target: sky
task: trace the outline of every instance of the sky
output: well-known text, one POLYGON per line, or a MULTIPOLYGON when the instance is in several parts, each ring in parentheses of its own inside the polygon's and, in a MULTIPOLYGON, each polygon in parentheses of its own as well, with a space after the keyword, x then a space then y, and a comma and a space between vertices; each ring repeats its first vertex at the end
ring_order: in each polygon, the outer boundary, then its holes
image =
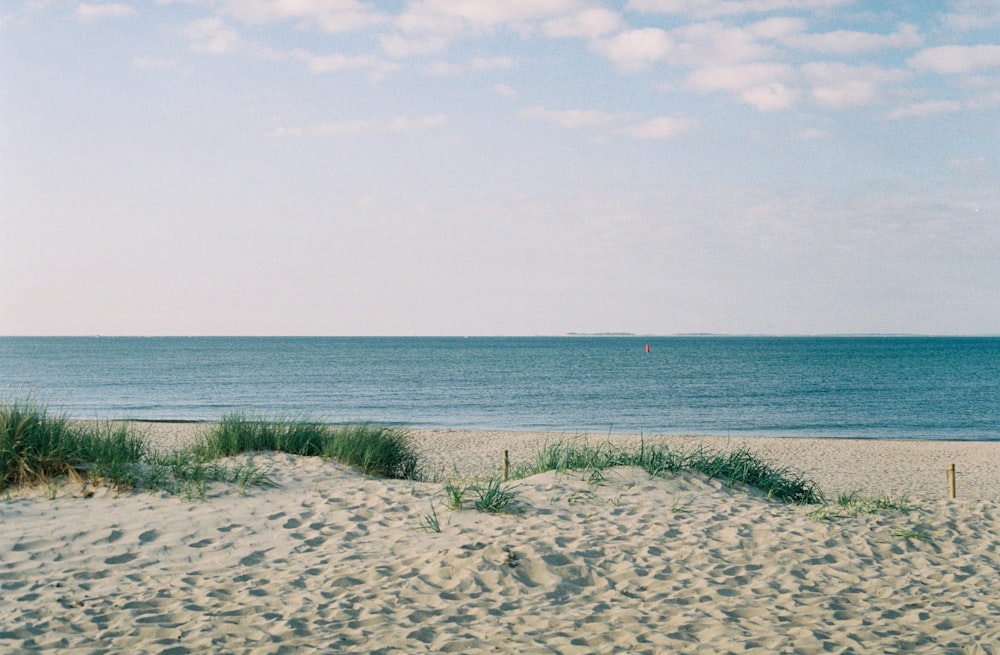
POLYGON ((779 334, 1000 334, 1000 4, 993 0, 626 0, 149 0, 130 2, 0 0, 0 335, 554 335, 576 332, 779 334))

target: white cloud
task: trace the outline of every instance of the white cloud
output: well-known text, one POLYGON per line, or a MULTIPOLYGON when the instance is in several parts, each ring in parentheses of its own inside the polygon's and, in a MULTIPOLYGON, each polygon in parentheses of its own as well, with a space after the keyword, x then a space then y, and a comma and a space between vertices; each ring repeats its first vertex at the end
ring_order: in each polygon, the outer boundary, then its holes
POLYGON ((513 67, 514 63, 513 59, 509 57, 497 57, 495 58, 476 58, 464 64, 457 64, 443 61, 435 62, 428 67, 428 72, 434 75, 445 76, 456 76, 470 71, 474 72, 503 69, 508 69, 513 67))
POLYGON ((381 62, 377 58, 366 55, 352 56, 340 54, 324 55, 315 55, 301 50, 297 50, 292 53, 293 57, 305 62, 311 72, 320 73, 338 72, 348 70, 362 70, 377 67, 381 62))
POLYGON ((752 106, 761 111, 785 110, 794 106, 800 94, 798 90, 777 82, 744 90, 739 97, 744 103, 752 106))
POLYGON ((688 78, 688 82, 698 90, 707 91, 737 91, 766 85, 789 78, 793 73, 793 69, 789 65, 773 63, 751 63, 747 64, 724 65, 708 67, 693 71, 688 78))
POLYGON ((922 45, 924 39, 915 25, 900 24, 895 32, 888 34, 882 34, 843 30, 811 34, 794 34, 784 37, 782 42, 800 49, 835 55, 847 55, 893 49, 913 48, 922 45))
POLYGON ((699 67, 715 64, 728 64, 769 60, 774 53, 773 48, 762 42, 751 29, 732 27, 714 21, 703 23, 696 23, 673 30, 670 35, 676 39, 676 46, 671 54, 671 60, 699 67))
POLYGON ((987 29, 1000 25, 1000 7, 995 0, 959 0, 951 3, 952 9, 943 16, 943 23, 953 29, 964 31, 968 30, 987 29))
POLYGON ((673 48, 673 43, 665 31, 657 28, 645 28, 625 31, 613 37, 592 42, 591 48, 610 59, 619 67, 625 70, 638 70, 646 67, 651 63, 665 59, 673 48))
POLYGON ((601 129, 606 134, 618 133, 646 140, 671 138, 698 126, 698 122, 689 119, 670 117, 661 117, 647 118, 637 114, 624 112, 618 113, 574 109, 568 110, 552 110, 537 106, 522 110, 518 116, 523 119, 545 121, 569 129, 601 129))
POLYGON ((808 23, 804 19, 788 17, 775 17, 756 22, 746 26, 746 30, 755 37, 766 39, 776 39, 798 33, 803 32, 807 29, 808 23))
POLYGON ((795 73, 789 65, 772 63, 754 63, 711 67, 693 71, 688 78, 688 84, 701 91, 732 91, 740 101, 763 111, 788 109, 794 105, 799 96, 799 91, 782 83, 795 73))
MULTIPOLYGON (((408 0, 403 11, 391 19, 397 34, 379 36, 381 47, 390 56, 398 58, 442 52, 455 39, 466 37, 471 38, 493 30, 508 28, 526 36, 538 30, 542 22, 567 18, 581 13, 579 29, 602 30, 601 23, 608 20, 605 10, 591 10, 597 13, 581 12, 582 0, 408 0)), ((438 74, 447 74, 440 65, 435 65, 438 74)), ((572 29, 572 24, 563 24, 563 29, 572 29)))
POLYGON ((541 120, 559 125, 563 127, 574 129, 578 128, 603 126, 621 121, 623 116, 598 111, 586 110, 551 110, 536 106, 521 111, 518 116, 525 119, 541 120))
POLYGON ((287 55, 277 55, 289 57, 303 62, 311 72, 319 74, 334 73, 346 71, 366 71, 372 79, 379 79, 398 69, 399 65, 393 62, 389 62, 372 55, 347 55, 341 54, 317 55, 300 49, 296 49, 287 55))
POLYGON ((629 0, 625 6, 631 10, 648 13, 683 14, 698 17, 712 17, 784 11, 798 11, 814 9, 825 9, 852 4, 855 0, 629 0))
POLYGON ((447 124, 447 120, 444 115, 416 118, 399 117, 388 121, 356 120, 335 121, 309 124, 304 126, 280 127, 271 134, 278 138, 325 138, 350 136, 366 133, 403 133, 420 132, 438 129, 447 124))
POLYGON ((419 132, 437 129, 446 125, 448 119, 443 115, 423 117, 415 119, 402 117, 395 118, 387 124, 387 129, 392 132, 419 132))
POLYGON ((624 128, 623 132, 638 139, 651 140, 662 140, 672 138, 697 127, 699 122, 693 120, 668 117, 659 117, 651 119, 644 120, 624 128))
POLYGON ((579 8, 578 0, 419 0, 410 2, 406 10, 398 19, 397 25, 406 30, 453 34, 460 30, 482 30, 506 26, 519 30, 527 29, 532 22, 562 15, 579 8))
POLYGON ((446 49, 449 43, 447 38, 436 35, 413 37, 400 34, 384 34, 379 36, 379 42, 382 49, 388 56, 396 58, 405 58, 433 54, 440 52, 446 49))
POLYGON ((911 117, 922 117, 946 113, 953 113, 961 111, 962 107, 961 103, 954 101, 924 101, 895 109, 887 114, 887 118, 891 120, 896 120, 911 117))
POLYGON ((840 109, 868 105, 874 103, 878 97, 878 87, 873 83, 862 80, 846 80, 834 86, 820 86, 813 89, 812 94, 813 99, 819 104, 834 109, 840 109))
POLYGON ((90 22, 106 18, 112 18, 123 17, 135 14, 134 8, 128 5, 117 3, 81 3, 77 8, 74 15, 79 20, 85 22, 90 22))
POLYGON ((374 9, 370 4, 354 0, 225 0, 222 12, 242 22, 250 24, 262 24, 294 20, 301 25, 314 25, 329 33, 336 33, 357 30, 388 21, 388 17, 374 9))
POLYGON ((627 24, 619 13, 603 8, 590 8, 565 16, 548 20, 543 25, 544 32, 551 37, 574 37, 590 39, 598 38, 607 34, 625 29, 627 24))
POLYGON ((191 40, 191 48, 197 52, 213 54, 227 54, 238 51, 243 44, 237 31, 224 23, 221 19, 213 17, 196 20, 188 24, 183 30, 183 34, 191 40))
POLYGON ((460 18, 433 12, 416 5, 411 5, 408 9, 393 20, 394 26, 405 34, 428 34, 446 37, 450 39, 458 36, 467 30, 466 23, 460 18))
POLYGON ((902 81, 909 78, 908 72, 901 69, 886 69, 871 65, 854 66, 840 63, 814 62, 802 65, 802 72, 814 82, 812 98, 820 105, 835 109, 864 106, 874 104, 882 100, 882 84, 902 81))
POLYGON ((908 64, 917 69, 928 70, 938 73, 964 73, 1000 67, 1000 45, 978 45, 970 46, 948 45, 923 49, 908 60, 908 64))

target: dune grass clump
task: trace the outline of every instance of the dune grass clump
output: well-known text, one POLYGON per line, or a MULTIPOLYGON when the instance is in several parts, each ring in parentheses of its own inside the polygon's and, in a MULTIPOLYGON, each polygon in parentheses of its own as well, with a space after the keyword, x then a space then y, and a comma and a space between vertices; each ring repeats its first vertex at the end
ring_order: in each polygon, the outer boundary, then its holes
POLYGON ((467 487, 462 481, 452 479, 444 484, 445 505, 450 509, 455 510, 463 509, 467 487))
POLYGON ((491 478, 483 481, 465 484, 452 479, 444 484, 444 505, 453 510, 461 510, 465 508, 467 497, 472 496, 472 506, 478 511, 486 513, 501 514, 516 512, 519 508, 516 486, 495 478, 491 478))
POLYGON ((618 447, 608 443, 599 445, 571 442, 556 442, 545 446, 537 455, 534 461, 515 470, 518 478, 548 471, 587 470, 598 471, 617 466, 637 466, 656 476, 672 474, 685 470, 698 471, 710 477, 724 480, 730 485, 739 483, 760 489, 770 498, 784 502, 800 504, 815 504, 823 501, 823 496, 816 484, 787 468, 776 467, 745 448, 727 452, 716 452, 701 448, 689 453, 673 450, 663 444, 641 444, 639 448, 618 447))
POLYGON ((497 514, 509 513, 515 510, 517 506, 517 495, 516 488, 497 479, 491 479, 479 484, 471 485, 468 490, 475 495, 473 502, 475 509, 481 512, 497 514))
POLYGON ((188 451, 190 458, 203 461, 255 451, 275 451, 298 455, 330 458, 356 468, 369 475, 395 479, 416 479, 418 475, 418 459, 410 444, 406 433, 397 429, 375 425, 359 425, 332 427, 310 421, 286 421, 254 420, 241 415, 228 415, 188 451))
POLYGON ((406 434, 399 430, 383 426, 367 425, 356 425, 337 428, 330 431, 330 438, 325 445, 322 456, 334 459, 355 467, 367 474, 386 478, 410 480, 418 479, 418 459, 410 444, 406 434))
POLYGON ((768 498, 773 498, 783 502, 799 504, 815 504, 823 501, 824 497, 815 483, 785 467, 775 467, 744 447, 727 453, 717 453, 702 451, 692 454, 688 466, 713 478, 725 479, 728 483, 742 483, 764 491, 768 498))
POLYGON ((827 521, 838 518, 856 518, 860 516, 893 511, 908 513, 916 508, 906 497, 894 498, 884 494, 876 496, 867 496, 855 491, 847 493, 838 493, 834 502, 825 502, 809 513, 809 518, 819 521, 827 521))
POLYGON ((306 456, 322 456, 323 447, 329 436, 326 426, 308 421, 281 421, 253 420, 240 415, 228 415, 190 448, 190 454, 197 459, 205 461, 238 455, 242 453, 260 451, 273 451, 306 456))
POLYGON ((64 418, 49 416, 44 408, 28 400, 0 403, 0 490, 12 487, 41 484, 61 475, 82 476, 104 481, 117 488, 130 488, 136 484, 136 467, 147 454, 146 445, 140 437, 131 433, 125 426, 73 424, 64 418))
POLYGON ((190 447, 164 453, 153 452, 140 434, 136 434, 128 424, 93 424, 49 416, 46 409, 30 400, 0 403, 0 492, 8 488, 48 484, 63 476, 76 480, 106 484, 120 490, 138 487, 183 495, 188 498, 204 498, 208 483, 221 482, 238 485, 241 493, 250 486, 275 486, 268 474, 251 464, 223 464, 219 459, 253 451, 273 451, 335 459, 373 476, 401 479, 418 479, 418 460, 405 432, 381 426, 365 425, 334 428, 310 421, 279 421, 251 420, 239 415, 227 416, 190 447))

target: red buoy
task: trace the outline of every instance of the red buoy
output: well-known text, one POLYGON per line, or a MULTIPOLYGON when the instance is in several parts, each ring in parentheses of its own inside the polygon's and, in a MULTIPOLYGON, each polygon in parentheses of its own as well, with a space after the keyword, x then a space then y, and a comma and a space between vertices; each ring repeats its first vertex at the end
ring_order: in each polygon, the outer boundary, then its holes
POLYGON ((645 345, 645 349, 646 353, 650 353, 650 346, 648 343, 645 345))

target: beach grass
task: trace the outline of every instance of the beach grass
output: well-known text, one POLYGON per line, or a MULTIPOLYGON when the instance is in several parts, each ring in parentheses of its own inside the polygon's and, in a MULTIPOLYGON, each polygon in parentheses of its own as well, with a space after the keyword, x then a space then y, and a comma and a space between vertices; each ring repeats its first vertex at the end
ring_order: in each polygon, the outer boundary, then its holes
POLYGON ((383 426, 366 424, 334 427, 307 420, 280 420, 254 419, 237 414, 226 416, 187 451, 182 451, 183 456, 199 461, 207 461, 253 451, 273 451, 305 456, 317 456, 335 460, 353 467, 368 475, 394 479, 418 479, 418 460, 405 431, 383 426))
POLYGON ((0 489, 46 483, 53 478, 64 475, 86 477, 104 481, 117 488, 130 488, 137 480, 136 467, 146 456, 148 452, 145 442, 125 427, 110 424, 100 425, 79 425, 61 417, 50 417, 44 407, 30 400, 0 403, 0 489))
MULTIPOLYGON (((123 490, 139 486, 201 498, 210 482, 235 483, 243 493, 248 487, 274 485, 267 473, 249 464, 220 464, 218 460, 248 452, 273 451, 332 459, 376 477, 419 481, 419 461, 405 430, 367 424, 334 427, 308 420, 275 420, 251 418, 239 414, 227 415, 192 445, 166 454, 152 452, 127 423, 90 424, 49 416, 45 408, 30 400, 0 403, 0 488, 41 484, 61 475, 79 476, 123 490)), ((515 479, 549 471, 587 471, 592 482, 600 483, 606 469, 617 466, 637 466, 658 477, 689 470, 732 484, 742 484, 762 490, 767 498, 789 503, 818 505, 832 509, 816 485, 788 468, 776 467, 745 448, 722 453, 701 448, 686 452, 647 442, 632 448, 567 440, 546 444, 532 460, 513 469, 515 479)), ((496 479, 466 486, 453 481, 445 486, 448 507, 462 508, 466 493, 472 494, 477 510, 498 513, 509 512, 516 505, 513 487, 496 479)), ((857 514, 909 507, 904 500, 843 495, 837 499, 837 514, 857 514)))
POLYGON ((472 506, 480 512, 498 514, 507 514, 515 512, 519 509, 516 486, 496 478, 488 479, 467 483, 456 480, 450 480, 444 484, 443 502, 446 507, 453 510, 461 510, 465 508, 467 497, 472 496, 472 506))
POLYGON ((325 446, 322 456, 334 459, 356 468, 369 475, 394 479, 415 480, 419 479, 418 468, 418 459, 405 432, 391 427, 364 424, 341 427, 331 430, 330 437, 325 446))
POLYGON ((497 479, 491 479, 470 486, 468 490, 475 495, 473 502, 475 509, 481 512, 497 514, 512 513, 517 509, 517 492, 514 486, 497 479))
POLYGON ((127 423, 94 424, 50 416, 46 408, 30 399, 0 403, 0 490, 44 484, 56 489, 52 481, 63 476, 107 485, 119 490, 141 487, 179 494, 187 498, 203 498, 210 482, 234 483, 243 494, 249 486, 274 486, 267 472, 249 464, 222 464, 218 460, 247 452, 272 451, 334 459, 370 475, 398 479, 418 479, 418 460, 404 431, 373 425, 331 427, 311 421, 280 421, 254 420, 238 415, 227 416, 189 447, 165 453, 155 453, 127 423))
POLYGON ((463 482, 453 479, 448 481, 444 484, 445 504, 449 509, 457 510, 463 508, 465 500, 466 486, 463 482))
POLYGON ((306 420, 279 420, 251 419, 239 414, 225 415, 219 423, 214 426, 186 451, 187 455, 201 461, 207 461, 257 451, 273 451, 306 456, 319 456, 323 454, 323 447, 329 436, 327 426, 306 420))
POLYGON ((420 526, 424 531, 432 533, 440 533, 442 530, 438 516, 433 502, 431 502, 429 506, 429 512, 423 515, 420 522, 420 526))
POLYGON ((825 498, 816 484, 788 468, 775 466, 744 447, 726 453, 700 448, 687 452, 670 449, 667 445, 642 443, 638 448, 629 448, 605 443, 596 445, 574 441, 558 441, 544 446, 532 461, 515 468, 514 476, 520 478, 547 471, 591 471, 591 479, 600 479, 604 470, 618 466, 638 466, 655 476, 671 475, 687 470, 699 472, 711 478, 721 479, 730 485, 742 484, 762 490, 767 498, 794 504, 816 504, 824 502, 825 498))
POLYGON ((827 521, 837 518, 856 518, 860 516, 886 512, 897 511, 905 514, 916 508, 906 497, 895 498, 884 494, 875 496, 868 496, 855 491, 846 493, 839 493, 833 502, 825 501, 810 511, 808 516, 814 520, 821 521, 827 521))

